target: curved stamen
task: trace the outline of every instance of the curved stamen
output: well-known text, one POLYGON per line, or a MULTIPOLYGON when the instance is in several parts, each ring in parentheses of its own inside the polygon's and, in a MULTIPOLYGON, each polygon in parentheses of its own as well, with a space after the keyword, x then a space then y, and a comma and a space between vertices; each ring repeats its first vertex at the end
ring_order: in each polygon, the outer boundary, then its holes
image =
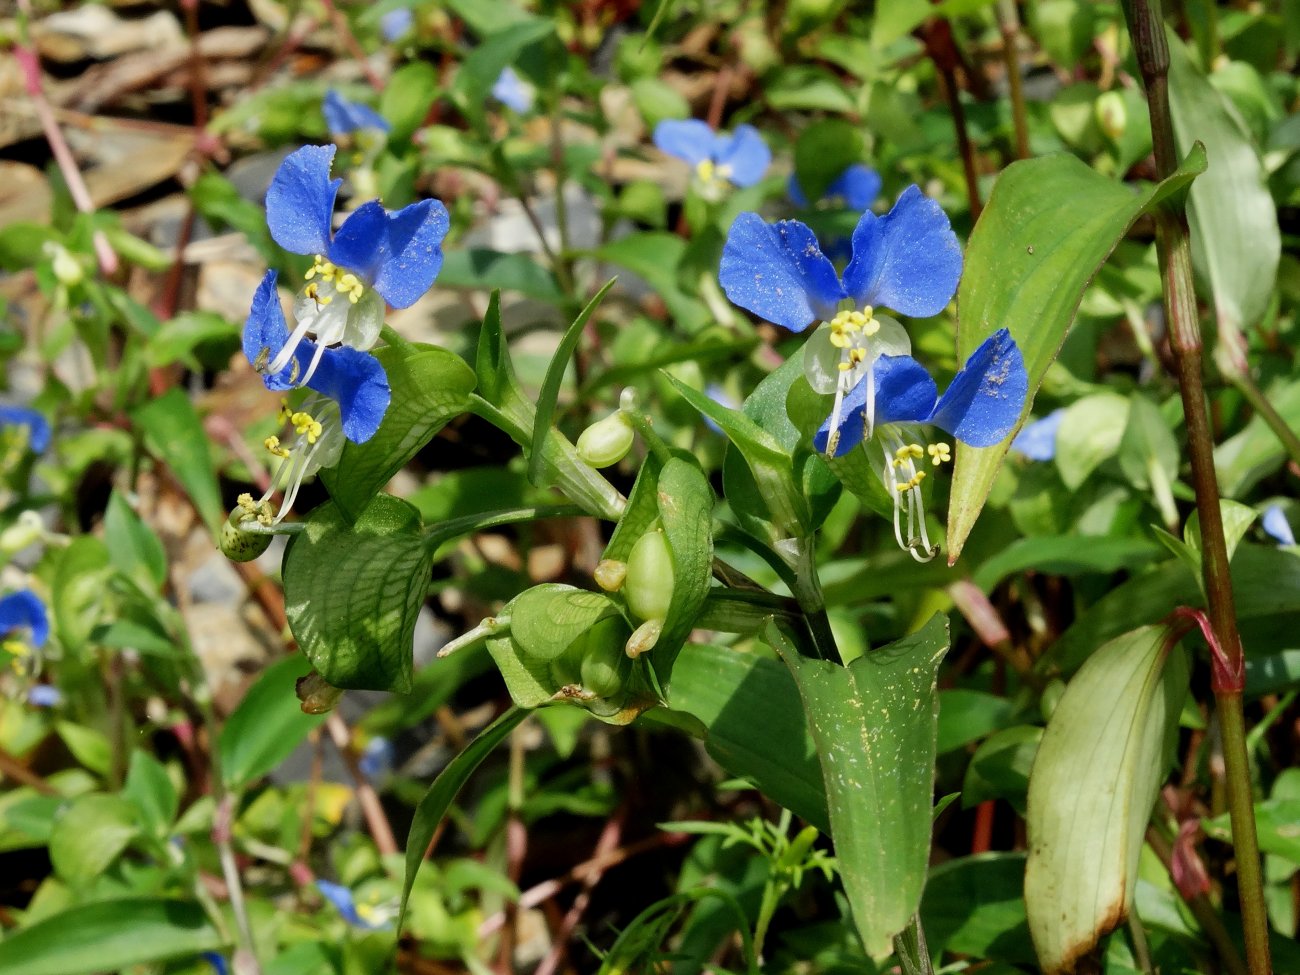
POLYGON ((299 322, 278 354, 266 368, 263 373, 274 376, 281 372, 292 358, 297 347, 305 337, 312 324, 312 318, 305 318, 299 322))
POLYGON ((309 366, 299 385, 307 385, 310 381, 322 359, 325 349, 324 343, 317 345, 309 366))

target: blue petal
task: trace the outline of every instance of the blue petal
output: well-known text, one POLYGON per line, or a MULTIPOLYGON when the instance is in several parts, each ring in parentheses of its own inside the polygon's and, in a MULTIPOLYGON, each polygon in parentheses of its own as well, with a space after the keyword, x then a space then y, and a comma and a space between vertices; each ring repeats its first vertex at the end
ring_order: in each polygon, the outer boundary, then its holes
POLYGON ((846 209, 866 211, 877 198, 881 189, 881 177, 872 169, 860 163, 849 166, 828 188, 826 196, 837 196, 843 199, 846 209))
POLYGON ((342 885, 318 878, 315 882, 317 888, 326 900, 333 904, 347 922, 355 926, 366 926, 357 912, 353 895, 350 889, 342 885))
POLYGON ((710 158, 713 151, 714 141, 714 133, 707 123, 690 118, 689 120, 664 120, 657 124, 653 136, 653 141, 657 148, 668 154, 684 160, 693 165, 710 158))
POLYGON ((15 406, 0 406, 0 426, 28 426, 28 445, 35 453, 43 453, 49 444, 51 433, 49 424, 43 414, 30 408, 15 406))
POLYGON ((853 256, 844 273, 844 290, 860 305, 884 307, 914 317, 925 317, 937 314, 946 306, 956 289, 962 266, 960 246, 943 210, 914 185, 907 188, 886 216, 880 218, 868 211, 863 214, 852 236, 853 256))
POLYGON ((44 645, 49 635, 49 622, 44 603, 30 590, 24 589, 0 598, 0 636, 4 636, 15 630, 26 629, 30 631, 32 647, 39 648, 44 645))
POLYGON ((741 125, 736 128, 731 138, 717 146, 717 153, 714 161, 717 165, 730 167, 729 181, 737 187, 748 187, 758 182, 763 177, 771 163, 771 152, 756 129, 748 125, 741 125))
POLYGON ((27 695, 27 702, 34 707, 51 708, 59 706, 63 700, 63 696, 60 690, 52 685, 36 684, 29 688, 27 695))
POLYGON ((286 157, 275 174, 266 196, 267 223, 273 239, 288 251, 301 254, 325 254, 329 248, 331 220, 336 194, 342 179, 329 180, 329 172, 337 147, 328 146, 304 146, 286 157))
POLYGON ((365 203, 349 214, 337 232, 327 252, 328 259, 337 266, 353 272, 368 286, 372 286, 387 246, 387 226, 386 213, 379 201, 373 200, 365 203))
MULTIPOLYGON (((875 418, 877 424, 929 421, 935 407, 937 388, 933 379, 925 368, 912 357, 905 356, 881 356, 873 365, 876 396, 875 418)), ((865 387, 865 378, 858 384, 865 387)))
MULTIPOLYGON (((370 439, 378 429, 391 399, 391 391, 383 368, 378 359, 368 353, 345 346, 326 350, 308 386, 338 403, 345 437, 356 443, 363 443, 370 439)), ((314 346, 305 340, 300 347, 307 346, 314 352, 314 346)))
POLYGON ((380 18, 380 31, 385 41, 392 42, 405 34, 411 27, 413 20, 412 11, 408 8, 403 7, 391 10, 380 18))
MULTIPOLYGON (((290 336, 276 288, 276 271, 267 272, 255 293, 242 336, 243 350, 249 362, 257 368, 259 363, 264 366, 275 359, 290 336)), ((305 373, 315 346, 309 341, 302 341, 294 350, 293 357, 298 367, 291 361, 278 373, 273 376, 263 374, 264 383, 269 390, 280 391, 293 388, 292 379, 305 373)))
POLYGON ((739 215, 730 228, 721 261, 719 280, 731 302, 792 331, 800 331, 815 321, 826 320, 834 316, 837 303, 843 296, 834 267, 822 252, 812 231, 804 224, 791 220, 768 225, 755 213, 747 212, 739 215))
POLYGON ((1024 407, 1028 391, 1028 377, 1020 350, 1006 329, 1000 329, 983 342, 971 356, 938 402, 930 421, 966 444, 976 447, 987 447, 999 443, 1013 429, 1024 407))
POLYGON ((332 135, 345 135, 361 129, 376 129, 386 132, 391 130, 391 124, 375 111, 366 105, 349 101, 331 88, 325 94, 322 110, 328 128, 332 135))
MULTIPOLYGON (((839 437, 834 456, 842 456, 863 442, 865 435, 865 414, 866 386, 865 379, 846 394, 842 400, 839 430, 839 437)), ((813 443, 818 453, 825 453, 829 442, 830 428, 832 416, 828 416, 814 436, 813 443)))
POLYGON ((535 94, 531 86, 526 84, 510 66, 505 66, 491 89, 491 95, 504 105, 521 114, 529 111, 533 104, 535 94))
POLYGON ((789 177, 786 188, 788 197, 793 204, 797 207, 803 209, 809 207, 809 202, 798 180, 796 173, 792 172, 789 177))
POLYGON ((1284 512, 1280 505, 1275 504, 1268 507, 1263 514, 1262 521, 1262 528, 1267 534, 1282 545, 1296 545, 1296 539, 1284 512))
POLYGON ((1055 457, 1057 431, 1065 414, 1065 409, 1057 409, 1040 419, 1026 424, 1011 442, 1011 449, 1017 451, 1033 461, 1049 461, 1055 457))
POLYGON ((441 201, 430 199, 417 202, 387 216, 386 241, 374 279, 374 287, 393 308, 406 308, 413 304, 431 287, 443 263, 441 244, 449 229, 449 215, 441 201))

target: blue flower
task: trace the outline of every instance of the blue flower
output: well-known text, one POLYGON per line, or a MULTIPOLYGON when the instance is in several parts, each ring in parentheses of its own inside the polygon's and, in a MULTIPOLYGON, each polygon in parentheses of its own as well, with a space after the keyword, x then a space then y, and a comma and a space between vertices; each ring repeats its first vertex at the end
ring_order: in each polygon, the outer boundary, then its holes
POLYGON ((26 407, 0 405, 0 427, 26 427, 26 443, 35 453, 43 453, 49 444, 51 433, 49 424, 45 417, 38 411, 26 407))
MULTIPOLYGON (((882 184, 880 176, 871 168, 862 164, 855 164, 846 168, 827 188, 821 197, 822 201, 840 201, 843 208, 855 211, 865 211, 874 203, 880 192, 882 184)), ((796 175, 792 173, 787 184, 787 193, 790 199, 797 207, 806 208, 811 205, 796 175)))
POLYGON ((522 80, 512 67, 505 66, 492 87, 491 94, 497 101, 520 114, 528 112, 532 107, 536 93, 532 86, 522 80))
POLYGON ((1295 546, 1296 542, 1294 534, 1281 506, 1277 504, 1272 504, 1264 511, 1261 524, 1264 531, 1281 545, 1295 546))
POLYGON ((33 668, 28 663, 45 644, 49 636, 49 621, 45 606, 38 596, 29 589, 22 589, 0 598, 0 649, 8 655, 11 668, 20 675, 29 673, 33 668))
POLYGON ((56 707, 63 702, 63 696, 57 687, 45 684, 36 684, 28 689, 27 696, 28 703, 35 707, 50 708, 56 707))
MULTIPOLYGON (((369 349, 377 340, 383 324, 384 302, 398 309, 410 306, 430 288, 442 265, 441 242, 450 228, 446 208, 437 200, 422 200, 395 212, 387 212, 378 201, 368 201, 349 215, 335 234, 331 229, 335 197, 341 181, 329 177, 336 146, 305 146, 287 156, 273 178, 266 197, 267 221, 273 239, 288 251, 316 257, 293 309, 298 325, 270 361, 261 363, 259 370, 268 375, 281 374, 308 332, 324 347, 340 343, 358 349, 369 349)), ((310 368, 292 384, 305 385, 313 372, 310 368)))
POLYGON ((703 188, 713 195, 727 183, 740 187, 748 187, 758 182, 765 174, 771 162, 771 152, 755 128, 748 125, 738 126, 732 134, 716 133, 705 121, 692 120, 663 120, 655 127, 653 142, 662 151, 692 164, 703 188))
POLYGON ((385 118, 369 107, 363 104, 351 102, 331 88, 326 92, 322 106, 322 111, 331 135, 337 137, 368 129, 378 130, 386 133, 391 130, 391 125, 385 118))
POLYGON ((391 43, 406 34, 410 29, 413 22, 413 13, 408 7, 400 7, 389 11, 380 18, 380 31, 384 40, 391 43))
POLYGON ((370 930, 380 929, 390 926, 392 910, 365 904, 357 906, 352 890, 346 886, 317 878, 315 884, 322 895, 337 908, 342 917, 352 926, 370 930))
POLYGON ((928 454, 935 468, 952 458, 946 443, 931 443, 924 449, 904 435, 908 424, 934 425, 969 446, 989 448, 1010 434, 1022 412, 1028 392, 1028 378, 1021 352, 1007 329, 1000 329, 983 342, 968 359, 944 394, 938 397, 936 384, 924 367, 910 356, 884 355, 836 407, 812 439, 817 450, 835 456, 844 456, 854 447, 878 435, 884 452, 881 477, 894 502, 895 533, 899 544, 923 562, 935 554, 926 530, 920 485, 927 475, 916 464, 928 454), (907 508, 907 540, 901 529, 901 510, 907 508))
POLYGON ((391 770, 395 752, 393 744, 389 738, 378 736, 371 739, 366 745, 358 761, 358 767, 371 780, 379 779, 391 770))
POLYGON ((1040 461, 1048 461, 1054 458, 1056 450, 1056 436, 1065 413, 1065 409, 1057 409, 1040 419, 1026 424, 1012 441, 1011 449, 1017 451, 1031 460, 1040 461))
POLYGON ((229 969, 224 956, 214 951, 208 951, 202 953, 200 957, 209 963, 216 975, 229 975, 229 969))

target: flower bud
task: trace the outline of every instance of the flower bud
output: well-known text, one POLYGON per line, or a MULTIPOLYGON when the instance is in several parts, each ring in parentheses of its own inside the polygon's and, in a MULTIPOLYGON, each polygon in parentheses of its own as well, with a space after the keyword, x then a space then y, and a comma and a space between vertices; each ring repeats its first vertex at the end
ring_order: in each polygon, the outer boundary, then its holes
POLYGON ((649 531, 638 539, 628 556, 625 582, 622 591, 630 611, 641 620, 662 620, 667 616, 674 589, 674 570, 671 553, 663 530, 649 531))
POLYGON ((603 559, 596 567, 592 576, 600 588, 607 592, 617 592, 623 587, 627 572, 627 563, 611 559, 603 559))
POLYGON ((617 463, 625 457, 631 448, 634 438, 634 429, 626 415, 619 410, 585 429, 577 441, 576 448, 579 458, 595 469, 604 468, 617 463))
POLYGON ((304 713, 312 715, 324 714, 333 711, 344 691, 328 683, 314 670, 307 675, 297 680, 295 688, 301 709, 304 713))
POLYGON ((223 554, 232 561, 247 562, 257 558, 267 550, 273 537, 270 533, 249 531, 244 527, 247 521, 269 523, 274 514, 268 501, 254 502, 249 494, 241 495, 238 503, 221 527, 219 545, 223 554))
POLYGON ((623 688, 631 669, 631 661, 624 651, 624 638, 627 632, 626 624, 617 616, 600 621, 584 639, 585 646, 580 665, 580 675, 583 688, 601 698, 611 698, 618 694, 623 688))
POLYGON ((1118 142, 1123 136, 1127 127, 1128 111, 1122 94, 1117 91, 1107 91, 1098 96, 1094 105, 1094 111, 1097 123, 1105 135, 1113 141, 1118 142))
POLYGON ((52 270, 56 279, 66 287, 72 287, 80 283, 85 275, 85 269, 75 256, 60 244, 51 241, 44 244, 44 251, 51 259, 52 270))

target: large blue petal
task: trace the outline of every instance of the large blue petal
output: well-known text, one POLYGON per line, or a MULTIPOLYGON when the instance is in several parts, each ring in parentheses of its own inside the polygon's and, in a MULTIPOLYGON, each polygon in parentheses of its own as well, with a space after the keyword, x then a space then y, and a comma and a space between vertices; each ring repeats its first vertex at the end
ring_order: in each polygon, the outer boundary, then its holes
POLYGON ((273 239, 288 251, 301 254, 325 254, 329 248, 331 221, 336 193, 343 180, 328 178, 336 147, 332 145, 322 146, 304 146, 286 157, 275 174, 266 196, 267 223, 273 239))
MULTIPOLYGON (((242 336, 243 351, 249 362, 260 370, 277 357, 290 335, 276 288, 276 271, 268 271, 255 293, 242 336)), ((309 341, 303 341, 295 348, 292 360, 276 375, 262 375, 268 390, 281 391, 293 388, 293 379, 301 375, 309 364, 315 346, 309 341)))
POLYGON ((717 147, 717 153, 714 160, 717 165, 729 167, 728 181, 739 187, 748 187, 758 182, 763 177, 771 163, 771 154, 770 150, 756 129, 748 125, 742 125, 737 127, 730 138, 717 147))
POLYGON ((0 425, 28 426, 28 446, 36 453, 43 453, 49 444, 51 433, 50 426, 44 415, 33 409, 16 406, 0 406, 0 425))
POLYGON ((30 590, 24 589, 0 598, 0 637, 21 628, 30 630, 32 645, 37 648, 42 647, 48 639, 49 631, 48 616, 43 602, 30 590))
POLYGON ((962 268, 962 257, 959 244, 942 209, 914 185, 907 188, 886 216, 880 218, 868 211, 863 214, 852 236, 853 256, 844 273, 844 289, 857 303, 883 307, 914 317, 934 316, 945 307, 955 292, 962 268))
POLYGON ((812 231, 804 224, 789 219, 769 226, 755 213, 747 212, 739 215, 730 228, 721 261, 719 280, 732 302, 770 321, 794 331, 800 331, 815 321, 826 320, 834 316, 837 303, 843 296, 834 267, 822 252, 812 231))
POLYGON ((376 129, 386 132, 391 131, 391 124, 382 116, 366 105, 349 101, 331 88, 326 93, 322 106, 322 111, 329 130, 332 135, 343 135, 367 128, 376 129))
MULTIPOLYGON (((877 424, 928 421, 935 407, 937 388, 933 379, 925 368, 912 357, 905 356, 880 356, 873 365, 876 400, 875 418, 877 424)), ((858 385, 865 385, 865 378, 858 385)))
POLYGON ((855 164, 850 166, 829 185, 826 195, 842 197, 848 210, 867 210, 878 197, 882 185, 880 176, 872 169, 862 164, 855 164))
POLYGON ((328 257, 332 263, 357 275, 367 286, 371 286, 388 247, 387 232, 387 213, 377 199, 363 204, 347 216, 329 246, 328 257))
MULTIPOLYGON (((863 442, 865 435, 865 418, 866 384, 864 380, 847 393, 842 400, 839 428, 839 437, 834 456, 842 456, 863 442)), ((813 445, 820 454, 826 451, 829 441, 831 421, 832 417, 828 416, 814 436, 813 445)))
POLYGON ((363 443, 371 438, 377 430, 390 402, 391 392, 384 370, 378 359, 368 353, 345 346, 326 350, 315 373, 307 385, 318 392, 336 401, 340 409, 342 427, 346 438, 356 443, 363 443))
POLYGON ((970 357, 936 405, 930 421, 963 442, 975 447, 991 447, 1004 439, 1019 419, 1028 393, 1028 378, 1021 352, 1007 329, 1000 329, 983 342, 970 357))
POLYGON ((393 308, 408 308, 431 287, 443 263, 441 244, 449 229, 449 217, 445 206, 439 200, 427 199, 408 206, 397 212, 387 215, 386 244, 374 277, 374 287, 393 308))
POLYGON ((714 143, 714 133, 707 123, 694 119, 687 120, 665 120, 658 123, 653 134, 654 144, 662 151, 694 165, 711 157, 714 143))

